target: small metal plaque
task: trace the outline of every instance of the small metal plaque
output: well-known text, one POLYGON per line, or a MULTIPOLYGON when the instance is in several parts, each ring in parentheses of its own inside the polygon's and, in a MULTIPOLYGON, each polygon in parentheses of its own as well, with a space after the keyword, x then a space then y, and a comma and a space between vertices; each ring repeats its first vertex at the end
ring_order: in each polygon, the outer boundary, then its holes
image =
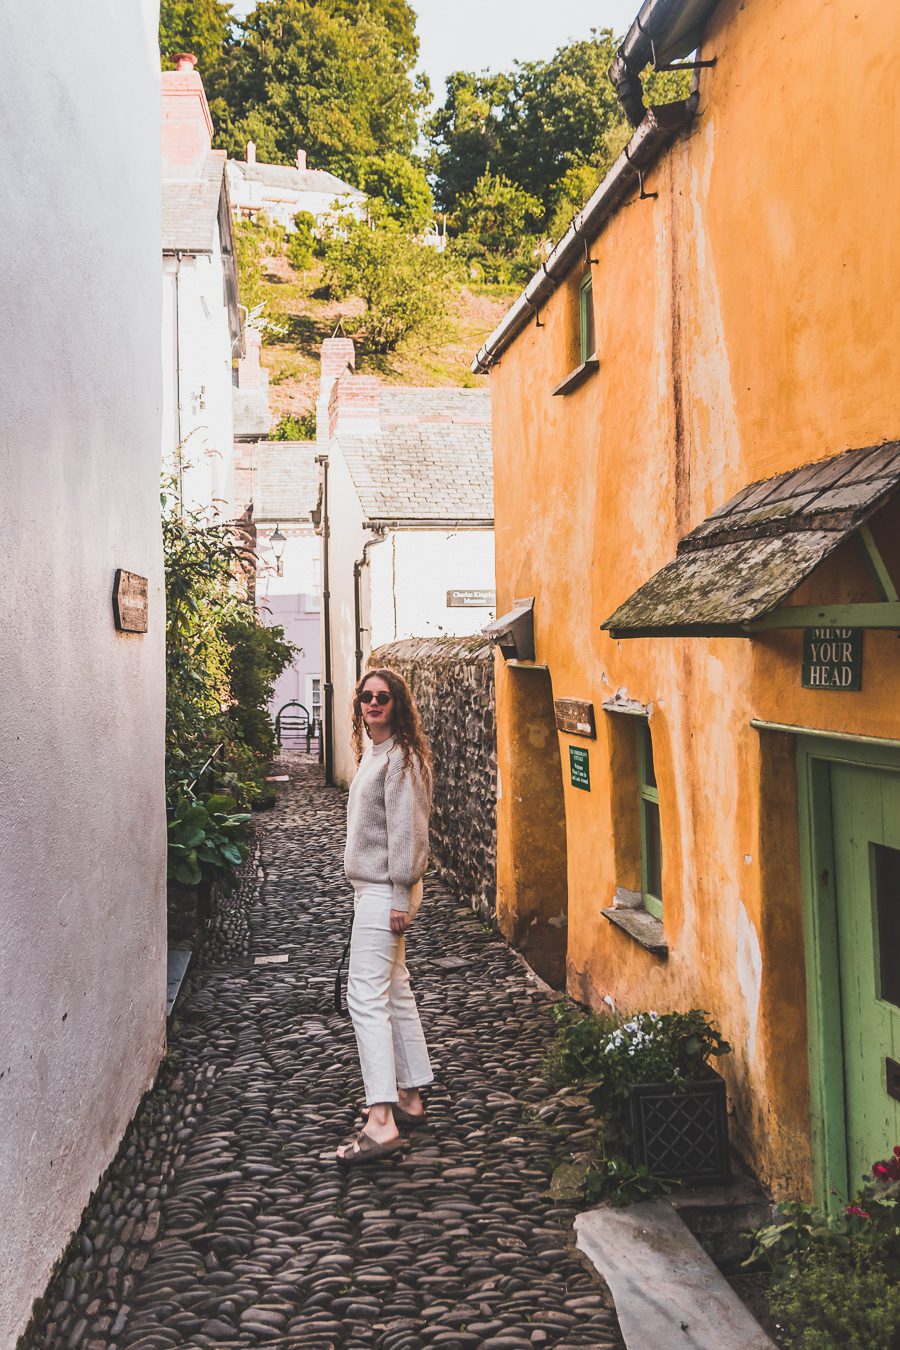
POLYGON ((587 749, 579 746, 569 746, 570 768, 571 786, 590 792, 589 756, 587 749))
POLYGON ((593 704, 585 701, 561 698, 554 701, 556 724, 559 731, 592 738, 596 738, 596 728, 593 704))
POLYGON ((496 591, 485 589, 452 589, 447 591, 446 607, 475 607, 496 609, 496 591))
POLYGON ((889 1096, 896 1100, 900 1100, 900 1063, 886 1056, 886 1090, 889 1096))
POLYGON ((802 688, 822 690, 859 691, 861 687, 863 630, 856 628, 813 628, 803 630, 802 688))
POLYGON ((146 578, 122 569, 117 569, 115 575, 113 601, 115 626, 119 631, 145 634, 148 630, 148 582, 146 578))

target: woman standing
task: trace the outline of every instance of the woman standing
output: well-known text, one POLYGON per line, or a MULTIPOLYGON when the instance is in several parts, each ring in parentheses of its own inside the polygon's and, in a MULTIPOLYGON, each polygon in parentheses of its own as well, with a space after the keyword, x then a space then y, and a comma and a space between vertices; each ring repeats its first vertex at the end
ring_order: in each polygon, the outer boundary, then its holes
POLYGON ((350 789, 344 870, 356 893, 346 998, 356 1036, 368 1109, 365 1127, 337 1152, 338 1161, 345 1165, 372 1162, 403 1148, 398 1125, 416 1128, 426 1119, 419 1089, 434 1081, 430 1061, 405 962, 405 933, 422 901, 422 879, 428 860, 431 778, 430 756, 415 704, 406 682, 396 672, 383 669, 368 672, 358 683, 353 700, 353 744, 359 767, 350 789), (363 732, 370 742, 363 754, 363 732))

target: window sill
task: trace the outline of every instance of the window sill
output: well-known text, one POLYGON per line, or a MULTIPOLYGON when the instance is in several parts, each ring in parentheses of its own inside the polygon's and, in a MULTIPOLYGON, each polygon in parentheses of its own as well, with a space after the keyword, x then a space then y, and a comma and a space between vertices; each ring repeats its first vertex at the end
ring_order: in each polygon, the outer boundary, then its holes
POLYGON ((601 910, 603 917, 626 934, 651 954, 664 958, 668 956, 669 948, 665 940, 662 922, 643 908, 613 907, 601 910))
POLYGON ((590 376, 599 369, 599 361, 595 356, 584 361, 566 376, 552 391, 552 396, 564 395, 570 393, 580 385, 590 376))

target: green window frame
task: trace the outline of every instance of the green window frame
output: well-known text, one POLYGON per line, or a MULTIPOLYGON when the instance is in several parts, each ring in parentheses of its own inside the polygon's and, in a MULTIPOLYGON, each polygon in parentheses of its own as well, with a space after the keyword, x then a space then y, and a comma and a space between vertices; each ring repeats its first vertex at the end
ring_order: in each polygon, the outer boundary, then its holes
POLYGON ((588 272, 582 280, 579 289, 579 327, 580 359, 582 364, 594 356, 596 352, 596 343, 593 298, 592 274, 588 272))
POLYGON ((638 728, 638 765, 641 854, 641 881, 643 905, 650 914, 661 920, 663 915, 662 858, 658 788, 656 778, 651 734, 648 720, 641 718, 638 728))

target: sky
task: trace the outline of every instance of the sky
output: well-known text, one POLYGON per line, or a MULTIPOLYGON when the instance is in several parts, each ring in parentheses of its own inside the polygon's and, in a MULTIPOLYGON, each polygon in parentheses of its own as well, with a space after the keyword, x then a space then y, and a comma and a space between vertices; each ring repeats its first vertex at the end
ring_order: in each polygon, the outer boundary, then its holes
MULTIPOLYGON (((456 69, 496 71, 509 68, 514 61, 545 58, 569 40, 587 37, 592 27, 608 27, 623 34, 640 9, 640 0, 473 0, 411 0, 419 18, 420 67, 429 75, 436 101, 442 101, 445 75, 456 69)), ((233 0, 234 11, 240 18, 253 6, 254 0, 233 0)))

